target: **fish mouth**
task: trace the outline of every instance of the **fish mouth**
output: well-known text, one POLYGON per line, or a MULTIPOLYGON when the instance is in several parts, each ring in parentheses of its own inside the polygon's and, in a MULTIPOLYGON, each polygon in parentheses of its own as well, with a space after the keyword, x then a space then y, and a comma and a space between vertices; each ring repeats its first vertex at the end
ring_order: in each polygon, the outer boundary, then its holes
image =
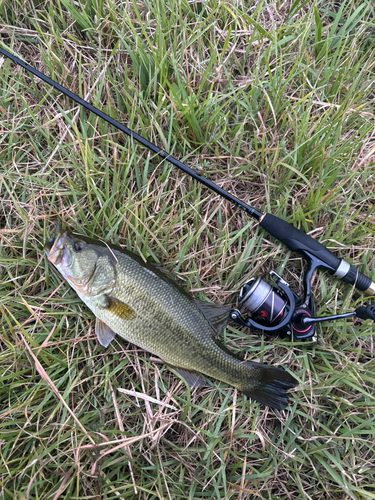
POLYGON ((65 257, 66 264, 69 264, 70 258, 70 253, 66 245, 68 238, 68 231, 63 231, 58 234, 55 238, 50 238, 46 243, 44 247, 48 260, 54 265, 57 266, 62 260, 65 257))

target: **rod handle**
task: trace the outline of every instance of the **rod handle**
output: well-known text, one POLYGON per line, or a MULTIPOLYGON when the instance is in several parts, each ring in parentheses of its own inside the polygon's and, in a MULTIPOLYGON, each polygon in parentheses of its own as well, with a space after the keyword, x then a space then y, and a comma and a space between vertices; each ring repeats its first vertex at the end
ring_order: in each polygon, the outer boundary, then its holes
POLYGON ((336 277, 354 286, 359 290, 365 292, 369 295, 375 295, 375 284, 367 277, 361 273, 353 266, 336 256, 322 244, 316 240, 287 222, 271 214, 266 213, 260 222, 260 226, 270 234, 281 242, 292 251, 296 252, 308 259, 310 254, 321 262, 319 266, 325 268, 336 277))

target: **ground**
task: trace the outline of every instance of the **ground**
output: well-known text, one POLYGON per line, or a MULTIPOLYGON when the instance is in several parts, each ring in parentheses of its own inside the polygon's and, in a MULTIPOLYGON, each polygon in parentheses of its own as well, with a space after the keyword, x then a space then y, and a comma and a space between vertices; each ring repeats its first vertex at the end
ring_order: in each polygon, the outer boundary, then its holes
MULTIPOLYGON (((96 117, 7 60, 0 57, 0 347, 0 470, 1 498, 30 499, 138 498, 143 499, 375 499, 374 467, 375 411, 374 324, 344 320, 319 326, 317 343, 299 343, 277 337, 271 339, 230 325, 223 336, 226 346, 241 357, 288 368, 300 380, 287 410, 279 412, 250 401, 230 387, 211 380, 206 387, 190 391, 178 376, 145 352, 119 339, 104 350, 94 337, 94 317, 46 260, 42 245, 53 232, 57 216, 80 233, 122 246, 163 265, 178 276, 186 290, 196 297, 234 306, 239 290, 250 277, 276 270, 300 294, 303 261, 261 230, 253 220, 96 117)), ((374 81, 375 7, 370 1, 335 2, 211 0, 206 2, 167 0, 163 2, 103 0, 61 0, 57 2, 14 0, 0 3, 1 43, 37 68, 258 210, 271 212, 313 236, 374 280, 374 151, 374 81)), ((319 273, 312 279, 318 314, 344 313, 369 299, 328 275, 319 273)))

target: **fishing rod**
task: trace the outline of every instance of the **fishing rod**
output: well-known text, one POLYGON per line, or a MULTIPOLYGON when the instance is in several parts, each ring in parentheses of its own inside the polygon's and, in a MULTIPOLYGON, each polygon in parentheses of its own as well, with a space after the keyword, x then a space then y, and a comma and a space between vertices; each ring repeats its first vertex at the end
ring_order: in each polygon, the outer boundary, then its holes
POLYGON ((77 103, 127 135, 191 177, 245 212, 259 222, 260 227, 285 245, 288 249, 301 255, 307 263, 303 278, 304 290, 302 298, 295 294, 286 282, 272 270, 269 276, 276 279, 276 286, 271 286, 259 277, 250 279, 241 289, 239 297, 239 310, 243 309, 251 313, 251 317, 245 317, 237 308, 230 311, 230 318, 238 324, 273 335, 281 332, 292 335, 297 339, 309 339, 314 336, 316 323, 349 317, 375 320, 375 305, 357 308, 354 312, 315 318, 315 306, 311 288, 312 275, 317 268, 325 269, 334 277, 351 285, 368 295, 375 295, 375 283, 356 268, 344 260, 337 257, 321 243, 282 219, 270 213, 262 213, 221 188, 163 150, 48 77, 0 46, 0 53, 77 103))

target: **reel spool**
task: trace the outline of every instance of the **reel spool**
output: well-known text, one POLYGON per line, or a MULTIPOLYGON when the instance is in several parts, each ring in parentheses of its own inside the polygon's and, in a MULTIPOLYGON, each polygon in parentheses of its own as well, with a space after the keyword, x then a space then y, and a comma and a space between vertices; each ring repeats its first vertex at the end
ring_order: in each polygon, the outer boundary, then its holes
POLYGON ((283 296, 276 288, 272 287, 259 277, 255 278, 251 278, 240 291, 239 300, 239 308, 248 310, 252 314, 252 318, 264 326, 271 325, 274 323, 277 324, 284 314, 288 304, 287 300, 283 296))

